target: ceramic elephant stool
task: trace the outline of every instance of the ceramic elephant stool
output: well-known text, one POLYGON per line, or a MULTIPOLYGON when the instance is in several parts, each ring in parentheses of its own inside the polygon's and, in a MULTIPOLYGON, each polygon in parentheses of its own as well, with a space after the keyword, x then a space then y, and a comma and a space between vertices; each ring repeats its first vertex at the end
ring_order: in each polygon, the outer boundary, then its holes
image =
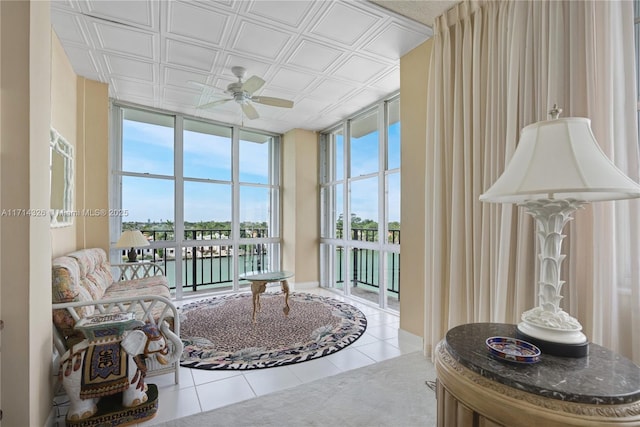
POLYGON ((160 330, 154 325, 135 321, 134 329, 118 334, 98 338, 91 336, 71 348, 62 356, 60 374, 63 386, 70 400, 70 407, 66 418, 73 421, 88 418, 96 413, 98 398, 122 392, 122 406, 129 407, 137 406, 147 401, 147 387, 144 381, 146 370, 145 358, 154 356, 160 364, 174 363, 181 355, 183 346, 179 337, 170 331, 167 324, 163 323, 160 330), (167 340, 173 344, 169 347, 167 340))

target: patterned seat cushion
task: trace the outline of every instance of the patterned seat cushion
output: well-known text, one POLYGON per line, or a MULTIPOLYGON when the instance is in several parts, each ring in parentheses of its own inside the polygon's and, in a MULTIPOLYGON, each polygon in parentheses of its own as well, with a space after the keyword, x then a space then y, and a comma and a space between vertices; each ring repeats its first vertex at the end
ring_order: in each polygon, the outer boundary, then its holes
POLYGON ((109 298, 126 297, 146 295, 156 295, 163 296, 170 299, 171 296, 167 279, 165 276, 153 276, 142 278, 122 281, 113 283, 106 291, 104 298, 109 298))

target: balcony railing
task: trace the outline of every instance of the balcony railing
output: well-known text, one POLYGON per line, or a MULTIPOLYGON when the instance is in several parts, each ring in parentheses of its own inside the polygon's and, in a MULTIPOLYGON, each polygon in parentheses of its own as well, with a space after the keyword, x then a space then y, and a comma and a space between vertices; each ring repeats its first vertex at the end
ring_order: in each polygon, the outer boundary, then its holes
MULTIPOLYGON (((176 288, 175 266, 176 250, 182 251, 182 279, 178 281, 184 290, 195 291, 206 289, 226 290, 231 289, 233 282, 233 257, 238 256, 238 275, 251 271, 259 271, 272 269, 269 250, 272 244, 257 243, 240 245, 236 248, 232 245, 219 244, 220 240, 228 239, 230 234, 229 229, 193 229, 184 231, 185 239, 198 242, 178 249, 173 245, 159 248, 137 249, 139 259, 152 261, 163 265, 172 290, 176 288), (216 239, 216 244, 209 243, 216 239)), ((378 266, 379 254, 377 250, 358 248, 352 248, 351 253, 351 276, 348 280, 355 287, 362 285, 379 288, 378 266)), ((387 291, 399 297, 400 261, 400 254, 387 251, 387 291)), ((141 230, 153 242, 175 242, 175 232, 172 228, 164 230, 141 230)), ((351 228, 352 240, 367 241, 376 241, 378 234, 377 230, 358 228, 351 228)), ((268 230, 260 228, 247 228, 241 230, 241 238, 260 238, 268 236, 268 230)), ((340 284, 345 281, 342 261, 343 251, 339 248, 336 263, 336 279, 340 284)), ((389 230, 387 242, 398 244, 400 240, 400 230, 389 230)), ((121 254, 126 260, 126 250, 121 254)), ((343 231, 339 229, 340 236, 343 231)))
MULTIPOLYGON (((374 288, 379 289, 380 282, 378 265, 379 261, 379 251, 371 249, 359 248, 351 248, 351 276, 349 280, 352 286, 365 285, 374 288)), ((400 253, 387 252, 387 291, 390 293, 399 297, 400 289, 400 253)), ((351 240, 372 242, 376 242, 378 238, 378 229, 351 228, 351 240)), ((342 259, 343 255, 343 248, 338 248, 337 271, 336 279, 338 283, 344 283, 344 276, 342 259)), ((400 244, 400 230, 388 230, 387 243, 400 244)), ((342 229, 337 229, 337 235, 342 237, 342 229)))
MULTIPOLYGON (((175 245, 159 248, 140 248, 136 250, 141 260, 156 262, 163 265, 172 290, 176 288, 175 264, 176 260, 176 250, 180 250, 182 257, 182 278, 179 282, 184 290, 198 291, 204 289, 215 289, 220 290, 231 289, 233 282, 233 257, 238 256, 238 275, 250 271, 262 271, 270 268, 269 248, 270 244, 257 243, 237 245, 212 244, 210 240, 224 240, 229 238, 230 231, 226 229, 193 229, 185 231, 185 240, 197 241, 197 244, 187 245, 177 249, 175 245)), ((153 242, 165 241, 169 242, 174 241, 175 232, 171 229, 165 230, 141 230, 153 242)), ((260 238, 267 235, 267 229, 248 228, 241 230, 241 238, 260 238)), ((122 256, 126 256, 125 250, 122 256)))
MULTIPOLYGON (((351 239, 354 240, 376 242, 378 238, 378 233, 377 229, 357 228, 351 228, 351 239)), ((388 230, 387 243, 392 244, 400 244, 400 230, 394 229, 396 230, 388 230)), ((343 229, 339 227, 336 230, 336 238, 340 239, 343 238, 343 229)))

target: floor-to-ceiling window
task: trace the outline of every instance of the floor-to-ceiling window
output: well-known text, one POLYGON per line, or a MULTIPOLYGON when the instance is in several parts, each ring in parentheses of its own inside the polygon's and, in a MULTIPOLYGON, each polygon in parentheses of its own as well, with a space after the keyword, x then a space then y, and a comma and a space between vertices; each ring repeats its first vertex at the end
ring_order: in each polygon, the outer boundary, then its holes
MULTIPOLYGON (((279 268, 280 260, 279 215, 279 136, 184 116, 114 104, 112 112, 114 125, 113 133, 111 206, 124 214, 111 219, 111 241, 115 243, 123 230, 140 229, 150 242, 149 246, 137 249, 139 260, 161 262, 178 299, 186 293, 203 290, 237 290, 249 284, 238 281, 238 275, 250 271, 260 271, 279 268)), ((114 262, 122 261, 125 250, 112 246, 111 256, 114 262)))
POLYGON ((399 97, 395 96, 368 109, 322 134, 321 151, 321 208, 322 212, 321 233, 321 285, 342 290, 346 294, 374 301, 384 308, 398 309, 400 264, 400 149, 399 97))

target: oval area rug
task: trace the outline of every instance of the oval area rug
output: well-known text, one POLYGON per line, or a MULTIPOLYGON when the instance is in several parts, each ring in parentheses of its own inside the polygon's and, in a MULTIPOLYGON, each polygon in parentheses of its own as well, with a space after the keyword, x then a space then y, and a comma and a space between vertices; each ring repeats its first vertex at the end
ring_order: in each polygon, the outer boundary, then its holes
POLYGON ((239 293, 215 297, 184 305, 181 310, 180 336, 185 346, 180 365, 191 368, 218 370, 242 370, 274 367, 307 361, 334 353, 355 342, 366 330, 367 321, 365 315, 356 307, 329 297, 303 293, 289 293, 289 316, 283 315, 284 297, 282 293, 266 292, 260 296, 261 310, 257 313, 256 324, 252 320, 252 293, 239 293))

